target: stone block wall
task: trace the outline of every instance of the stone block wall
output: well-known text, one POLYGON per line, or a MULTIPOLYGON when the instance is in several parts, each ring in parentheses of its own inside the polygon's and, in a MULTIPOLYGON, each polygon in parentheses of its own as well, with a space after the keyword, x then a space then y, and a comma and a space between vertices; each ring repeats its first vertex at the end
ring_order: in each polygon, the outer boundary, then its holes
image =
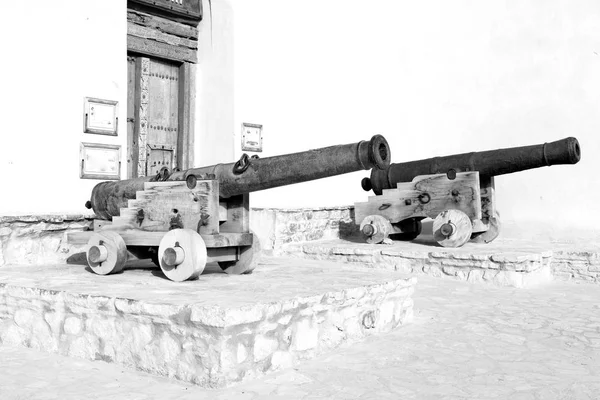
POLYGON ((293 365, 299 360, 311 358, 344 344, 352 343, 375 333, 388 332, 412 319, 413 309, 412 295, 417 278, 403 279, 398 278, 384 283, 333 291, 310 296, 285 298, 278 302, 249 304, 241 307, 206 306, 201 303, 182 304, 158 303, 119 297, 83 294, 0 283, 0 344, 23 346, 76 358, 107 361, 155 374, 174 378, 206 387, 221 387, 293 365))
POLYGON ((310 209, 285 209, 263 208, 252 208, 250 215, 250 227, 259 238, 263 251, 272 252, 285 244, 318 240, 344 238, 358 233, 359 227, 355 224, 354 209, 351 205, 350 206, 333 207, 310 209))
POLYGON ((91 216, 75 215, 34 215, 30 216, 0 216, 0 267, 9 264, 20 264, 37 265, 47 263, 56 263, 65 262, 70 255, 82 251, 81 247, 69 245, 67 241, 66 232, 81 231, 90 229, 93 220, 91 216))
MULTIPOLYGON (((281 250, 285 255, 315 260, 324 260, 356 264, 364 267, 394 270, 404 274, 425 275, 441 278, 448 278, 476 283, 486 283, 498 286, 529 287, 548 282, 552 279, 551 270, 552 253, 548 251, 539 253, 523 254, 506 252, 498 254, 466 252, 460 252, 432 247, 436 251, 431 251, 427 246, 419 251, 402 249, 388 249, 386 245, 371 245, 363 243, 339 242, 324 242, 289 244, 281 250)), ((409 247, 410 243, 403 243, 404 247, 409 247)))
POLYGON ((580 281, 592 283, 600 283, 600 252, 576 251, 556 251, 553 253, 552 268, 555 279, 566 281, 580 281))

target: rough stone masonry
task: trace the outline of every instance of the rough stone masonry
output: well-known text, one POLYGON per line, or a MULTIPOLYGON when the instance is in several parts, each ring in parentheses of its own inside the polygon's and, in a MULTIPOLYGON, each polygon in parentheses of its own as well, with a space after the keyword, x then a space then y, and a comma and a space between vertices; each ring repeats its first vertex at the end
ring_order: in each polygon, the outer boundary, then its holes
POLYGON ((250 275, 236 276, 210 271, 195 281, 176 283, 163 279, 159 269, 136 269, 109 276, 95 275, 80 265, 3 267, 0 279, 0 343, 23 346, 78 358, 103 360, 159 375, 172 377, 206 387, 221 387, 296 364, 298 360, 307 359, 376 333, 387 332, 410 321, 413 314, 412 294, 416 280, 390 271, 375 272, 328 262, 300 260, 269 259, 250 275))

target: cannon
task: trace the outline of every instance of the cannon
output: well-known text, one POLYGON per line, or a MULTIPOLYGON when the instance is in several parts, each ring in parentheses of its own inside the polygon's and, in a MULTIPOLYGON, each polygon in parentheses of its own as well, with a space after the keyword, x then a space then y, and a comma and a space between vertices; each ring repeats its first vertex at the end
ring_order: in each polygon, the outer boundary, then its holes
POLYGON ((387 168, 390 163, 390 149, 383 135, 375 135, 368 141, 328 147, 285 155, 263 158, 249 157, 245 154, 236 162, 178 171, 161 170, 156 176, 97 183, 85 207, 92 208, 98 219, 94 220, 93 231, 72 233, 67 236, 71 244, 87 244, 86 259, 93 272, 103 275, 120 272, 129 259, 151 258, 170 280, 179 281, 198 278, 208 262, 217 262, 226 273, 233 274, 249 273, 254 269, 261 244, 249 228, 249 193, 281 186, 324 178, 361 170, 387 168))
POLYGON ((494 177, 530 169, 561 164, 575 164, 581 159, 581 150, 576 138, 570 137, 558 141, 536 145, 460 154, 392 164, 387 168, 371 171, 370 178, 364 178, 361 183, 365 191, 373 190, 376 195, 369 198, 367 202, 355 203, 356 221, 369 243, 389 242, 390 239, 413 240, 422 232, 421 220, 427 217, 433 218, 433 237, 441 245, 447 247, 460 247, 470 240, 480 243, 489 243, 499 235, 500 223, 495 204, 495 194, 494 177))

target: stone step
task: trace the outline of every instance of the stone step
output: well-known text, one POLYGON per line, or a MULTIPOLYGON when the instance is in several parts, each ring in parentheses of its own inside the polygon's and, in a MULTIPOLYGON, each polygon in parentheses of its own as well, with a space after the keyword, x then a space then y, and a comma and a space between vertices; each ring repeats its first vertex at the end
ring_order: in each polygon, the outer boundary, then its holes
POLYGON ((6 305, 0 310, 0 341, 5 345, 27 346, 72 357, 104 361, 213 388, 225 386, 269 372, 294 366, 301 360, 308 359, 369 336, 387 332, 411 321, 413 313, 412 293, 417 280, 389 271, 363 270, 341 264, 288 259, 264 259, 250 275, 226 275, 217 267, 210 269, 196 281, 177 283, 167 280, 138 264, 115 277, 95 275, 78 265, 3 267, 0 277, 0 304, 6 305))
POLYGON ((487 244, 468 243, 461 248, 445 248, 438 246, 431 236, 423 234, 419 239, 413 242, 395 241, 390 245, 359 243, 342 240, 333 240, 285 244, 277 254, 307 259, 332 261, 393 270, 416 275, 422 274, 438 277, 493 284, 498 286, 529 287, 549 283, 552 279, 552 251, 540 249, 536 251, 526 247, 521 248, 513 243, 506 245, 500 241, 487 244))

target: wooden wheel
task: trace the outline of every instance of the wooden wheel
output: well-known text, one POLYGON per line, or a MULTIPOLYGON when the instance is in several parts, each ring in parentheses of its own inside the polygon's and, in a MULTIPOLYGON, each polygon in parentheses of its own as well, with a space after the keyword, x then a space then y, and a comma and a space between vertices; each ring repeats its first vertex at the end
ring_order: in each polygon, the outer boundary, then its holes
POLYGON ((127 248, 123 239, 117 232, 111 231, 100 231, 93 234, 88 243, 88 249, 86 253, 88 264, 94 273, 104 275, 121 272, 128 258, 127 248))
POLYGON ((471 238, 472 230, 472 222, 468 216, 463 212, 459 210, 446 210, 441 213, 434 219, 433 226, 433 235, 435 240, 441 245, 445 247, 459 247, 463 245, 471 238))
POLYGON ((179 282, 197 278, 203 271, 206 265, 207 259, 207 250, 203 239, 196 231, 189 229, 175 229, 166 233, 161 240, 158 251, 158 257, 160 268, 168 279, 179 282))
POLYGON ((261 246, 257 236, 253 233, 253 244, 250 246, 239 247, 239 255, 237 261, 223 261, 218 263, 222 270, 228 274, 235 275, 247 274, 252 272, 256 267, 260 258, 261 250, 261 246))
POLYGON ((488 223, 488 230, 480 233, 473 233, 471 241, 477 243, 490 243, 498 237, 500 232, 501 226, 499 215, 496 212, 495 215, 489 218, 488 223))
POLYGON ((372 244, 379 244, 384 242, 389 236, 392 231, 392 227, 389 221, 384 217, 380 215, 369 215, 363 219, 360 225, 360 229, 363 234, 365 238, 367 243, 372 244))

